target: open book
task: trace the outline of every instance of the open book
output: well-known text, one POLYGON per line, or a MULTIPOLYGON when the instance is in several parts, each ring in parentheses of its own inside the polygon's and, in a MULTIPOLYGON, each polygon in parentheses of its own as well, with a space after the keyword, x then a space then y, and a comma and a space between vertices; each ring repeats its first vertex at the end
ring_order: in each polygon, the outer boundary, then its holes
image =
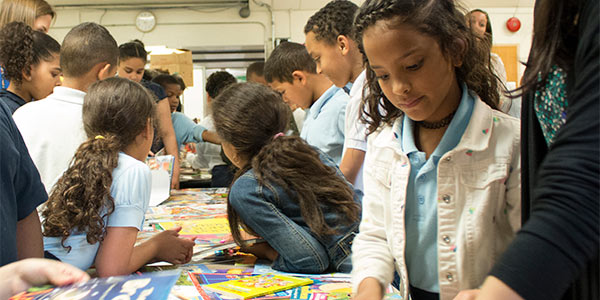
POLYGON ((147 158, 146 163, 149 167, 151 171, 152 181, 152 185, 149 206, 156 206, 168 199, 170 195, 171 179, 173 174, 174 162, 174 156, 170 155, 159 155, 147 158))

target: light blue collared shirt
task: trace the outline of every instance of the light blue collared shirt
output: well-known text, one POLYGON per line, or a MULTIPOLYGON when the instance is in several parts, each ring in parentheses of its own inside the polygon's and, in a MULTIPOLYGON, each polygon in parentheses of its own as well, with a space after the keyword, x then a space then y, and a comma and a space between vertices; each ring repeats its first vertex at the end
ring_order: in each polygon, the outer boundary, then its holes
POLYGON ((440 142, 428 160, 425 153, 418 150, 415 144, 414 130, 415 122, 405 115, 402 128, 395 128, 395 135, 400 137, 403 152, 407 154, 411 167, 410 175, 407 187, 405 221, 406 231, 406 262, 410 285, 434 293, 439 293, 437 245, 437 166, 440 159, 444 154, 457 146, 469 123, 473 110, 475 99, 469 94, 466 84, 462 84, 462 95, 460 103, 454 116, 440 142))
POLYGON ((345 121, 345 112, 346 106, 349 100, 349 96, 342 89, 332 85, 329 89, 322 94, 316 102, 314 102, 308 111, 301 133, 301 137, 309 144, 319 149, 329 155, 339 166, 341 159, 344 141, 345 121))
MULTIPOLYGON (((122 152, 118 153, 118 166, 112 171, 113 181, 111 185, 110 192, 113 198, 115 207, 113 213, 108 216, 103 218, 106 227, 132 227, 142 231, 146 211, 149 205, 151 185, 151 175, 150 170, 146 164, 122 152)), ((83 270, 87 270, 94 262, 101 243, 88 244, 86 236, 87 232, 73 230, 70 235, 65 241, 65 245, 71 247, 70 251, 61 246, 61 241, 62 237, 43 237, 44 250, 51 253, 61 260, 83 270)), ((105 215, 106 207, 100 214, 105 215)))
POLYGON ((173 112, 171 118, 172 116, 172 122, 176 136, 177 143, 179 149, 183 144, 192 142, 194 143, 203 142, 202 135, 206 128, 200 125, 195 123, 187 116, 180 112, 173 112))

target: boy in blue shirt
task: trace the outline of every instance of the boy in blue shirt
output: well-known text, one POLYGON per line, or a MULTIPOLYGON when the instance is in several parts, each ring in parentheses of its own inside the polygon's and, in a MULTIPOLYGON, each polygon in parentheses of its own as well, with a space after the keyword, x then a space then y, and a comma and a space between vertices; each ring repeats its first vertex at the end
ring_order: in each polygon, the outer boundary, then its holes
POLYGON ((279 45, 272 53, 266 62, 264 72, 266 80, 271 87, 282 95, 284 101, 291 106, 295 106, 305 109, 309 109, 301 131, 301 137, 306 140, 308 144, 317 148, 326 153, 339 165, 343 149, 345 125, 345 111, 349 98, 343 89, 337 87, 328 79, 324 75, 317 73, 315 63, 303 45, 291 42, 287 42, 279 45))

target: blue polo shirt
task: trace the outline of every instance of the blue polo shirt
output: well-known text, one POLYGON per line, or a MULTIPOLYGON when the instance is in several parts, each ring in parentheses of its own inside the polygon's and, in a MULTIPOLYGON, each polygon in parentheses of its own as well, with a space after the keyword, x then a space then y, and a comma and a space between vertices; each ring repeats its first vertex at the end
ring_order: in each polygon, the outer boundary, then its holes
POLYGON ((200 125, 195 123, 187 116, 180 112, 173 112, 171 116, 172 122, 174 129, 178 146, 179 149, 183 144, 192 142, 196 143, 205 141, 202 138, 202 133, 207 129, 200 125))
POLYGON ((469 123, 473 109, 475 99, 469 94, 467 86, 463 83, 460 103, 454 116, 440 142, 427 160, 425 153, 418 150, 415 144, 414 130, 415 122, 405 115, 402 128, 395 128, 394 132, 400 137, 403 152, 407 154, 411 167, 407 188, 405 210, 406 253, 405 258, 410 284, 414 287, 439 294, 437 247, 437 168, 439 160, 443 155, 457 146, 469 123))
POLYGON ((3 101, 0 101, 0 222, 0 266, 13 262, 17 260, 17 253, 16 244, 17 240, 16 231, 17 222, 35 212, 36 207, 46 201, 48 197, 41 181, 39 173, 30 157, 23 139, 12 118, 12 112, 3 101))
POLYGON ((319 149, 330 156, 339 166, 341 159, 344 141, 345 121, 345 112, 346 106, 349 100, 349 96, 342 89, 332 85, 329 89, 322 94, 312 105, 309 109, 306 116, 301 133, 301 137, 310 145, 319 149))
MULTIPOLYGON (((151 188, 151 175, 149 167, 144 163, 120 151, 118 157, 118 165, 112 172, 113 181, 111 182, 110 192, 114 202, 114 212, 106 217, 106 207, 104 207, 101 214, 106 227, 129 227, 136 228, 141 231, 143 227, 145 214, 149 204, 151 188)), ((62 246, 61 241, 63 237, 43 237, 44 249, 52 254, 62 261, 70 264, 83 270, 90 268, 94 262, 100 245, 100 241, 90 245, 87 241, 87 233, 84 231, 77 231, 73 230, 70 235, 65 241, 65 246, 71 247, 70 251, 62 246)))
POLYGON ((20 107, 26 103, 22 98, 15 94, 5 89, 1 89, 3 90, 0 90, 0 101, 4 102, 11 111, 11 113, 13 113, 20 107))

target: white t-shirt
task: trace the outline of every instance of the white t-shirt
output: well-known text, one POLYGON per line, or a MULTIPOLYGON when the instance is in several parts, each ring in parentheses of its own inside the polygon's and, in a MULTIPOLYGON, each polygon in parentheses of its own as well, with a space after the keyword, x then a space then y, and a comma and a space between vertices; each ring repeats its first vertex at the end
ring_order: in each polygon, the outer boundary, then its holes
MULTIPOLYGON (((132 227, 142 230, 145 214, 149 204, 151 187, 151 175, 148 166, 144 163, 120 151, 118 161, 118 165, 112 172, 113 180, 110 193, 114 200, 115 206, 115 211, 104 220, 107 227, 132 227)), ((87 232, 72 232, 65 242, 65 246, 71 246, 70 252, 61 245, 61 237, 44 237, 44 249, 54 255, 62 261, 70 264, 84 270, 88 269, 94 262, 100 243, 88 244, 86 237, 87 232)))
POLYGON ((42 100, 30 102, 18 109, 13 115, 14 120, 24 140, 30 155, 39 172, 47 193, 51 190, 52 186, 67 168, 77 149, 87 138, 83 128, 82 117, 82 108, 85 92, 61 86, 56 86, 52 94, 42 100))
MULTIPOLYGON (((362 109, 361 102, 366 83, 366 72, 364 69, 355 80, 350 91, 350 99, 346 108, 345 125, 344 154, 347 148, 360 150, 366 152, 367 148, 367 124, 360 122, 359 117, 362 109)), ((354 186, 357 189, 363 191, 363 166, 361 166, 356 178, 354 186)))
MULTIPOLYGON (((221 146, 206 142, 196 143, 196 158, 193 162, 191 166, 197 169, 202 168, 207 168, 212 169, 216 165, 224 165, 225 163, 222 159, 220 154, 221 152, 221 146)), ((212 115, 208 114, 199 124, 208 130, 215 132, 214 121, 212 115)))

